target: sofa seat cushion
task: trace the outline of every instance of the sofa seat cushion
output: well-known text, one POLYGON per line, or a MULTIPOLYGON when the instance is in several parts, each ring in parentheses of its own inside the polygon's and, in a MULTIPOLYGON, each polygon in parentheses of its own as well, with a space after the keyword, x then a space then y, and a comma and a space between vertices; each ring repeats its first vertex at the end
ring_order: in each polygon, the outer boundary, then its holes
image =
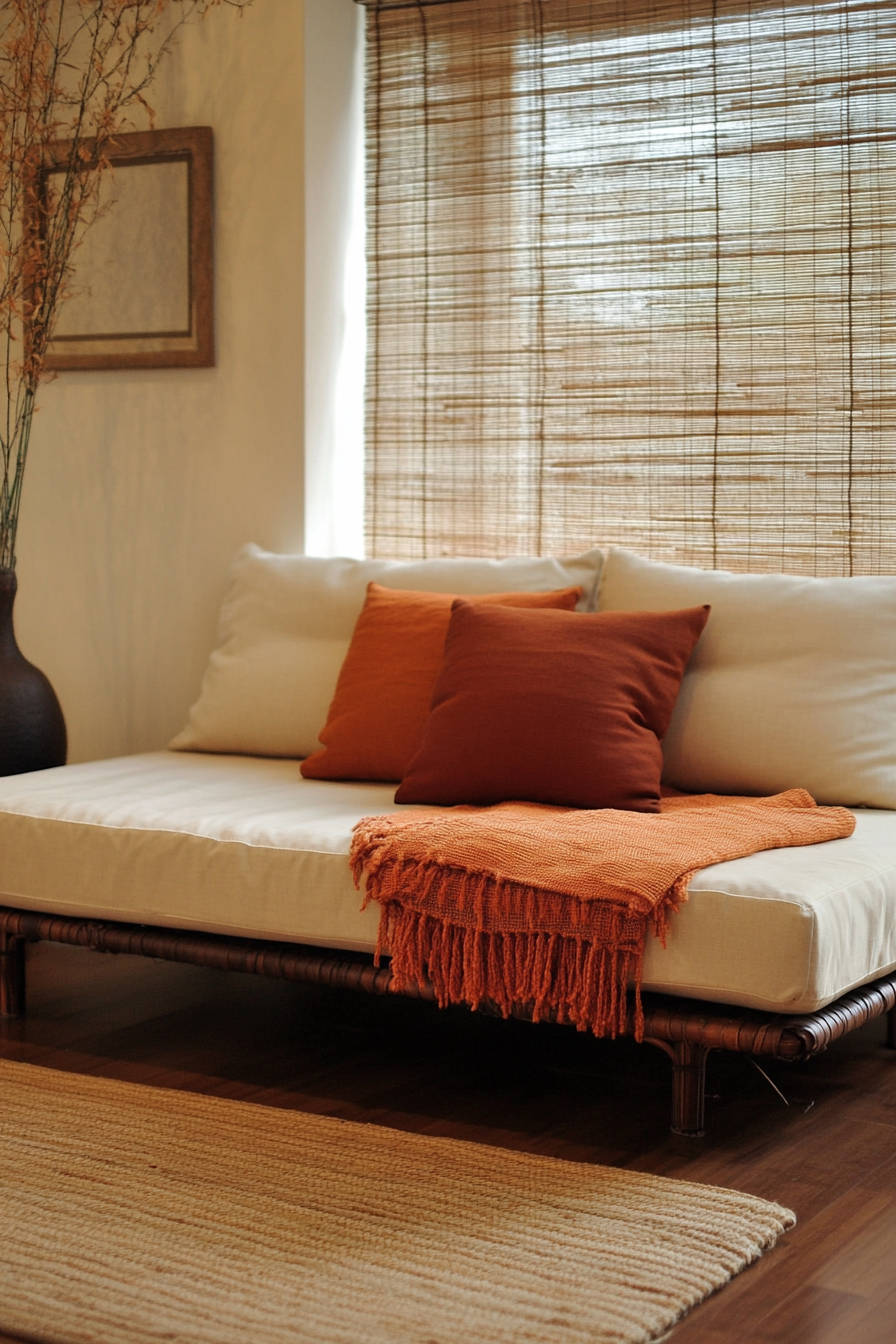
MULTIPOLYGON (((346 862, 353 824, 364 815, 397 811, 389 785, 302 780, 296 760, 161 752, 61 768, 0 780, 0 902, 14 908, 308 943, 338 949, 373 950, 379 910, 362 911, 346 862)), ((896 968, 896 812, 859 810, 855 835, 819 846, 766 852, 708 868, 693 879, 690 899, 674 919, 667 949, 648 940, 643 988, 780 1012, 812 1011, 854 987, 896 968)))

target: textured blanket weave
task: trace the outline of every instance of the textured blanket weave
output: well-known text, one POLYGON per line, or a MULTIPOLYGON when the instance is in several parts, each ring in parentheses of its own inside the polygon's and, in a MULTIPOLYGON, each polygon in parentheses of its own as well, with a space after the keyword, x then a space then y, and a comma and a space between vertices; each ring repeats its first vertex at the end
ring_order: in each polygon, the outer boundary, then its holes
POLYGON ((636 989, 634 1031, 639 1040, 644 1030, 639 991, 647 930, 664 939, 670 915, 686 897, 690 877, 704 867, 767 849, 811 844, 851 835, 856 823, 844 808, 818 807, 807 792, 797 789, 767 798, 739 798, 704 795, 663 798, 660 814, 566 809, 512 802, 488 808, 461 807, 364 818, 355 828, 350 858, 356 883, 366 879, 364 905, 375 899, 381 906, 377 958, 388 951, 396 991, 431 981, 441 1005, 465 1002, 476 1008, 488 1000, 508 1016, 516 1005, 526 1005, 535 1021, 551 1018, 604 1036, 627 1030, 627 986, 636 989))

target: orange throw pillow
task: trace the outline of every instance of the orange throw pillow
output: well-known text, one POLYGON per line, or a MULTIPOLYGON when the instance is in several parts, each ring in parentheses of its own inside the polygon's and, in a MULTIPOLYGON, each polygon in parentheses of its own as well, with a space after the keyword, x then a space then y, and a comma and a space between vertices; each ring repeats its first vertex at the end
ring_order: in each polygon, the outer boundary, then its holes
POLYGON ((662 760, 660 740, 668 727, 687 662, 708 618, 709 607, 669 612, 619 612, 573 615, 560 611, 512 611, 461 600, 454 604, 440 673, 422 746, 394 797, 400 803, 489 805, 505 801, 528 801, 571 807, 659 811, 662 760))
MULTIPOLYGON (((302 776, 312 779, 400 781, 421 744, 442 659, 454 595, 391 589, 371 582, 338 681, 326 725, 319 735, 324 747, 307 758, 301 765, 302 776)), ((547 592, 527 592, 477 596, 474 601, 522 607, 552 607, 572 612, 583 593, 579 587, 547 592)))

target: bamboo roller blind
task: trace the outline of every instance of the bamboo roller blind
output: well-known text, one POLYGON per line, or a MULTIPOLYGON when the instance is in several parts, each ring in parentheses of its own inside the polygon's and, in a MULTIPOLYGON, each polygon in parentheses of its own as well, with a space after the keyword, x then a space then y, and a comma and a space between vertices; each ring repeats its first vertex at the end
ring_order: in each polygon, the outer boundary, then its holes
POLYGON ((389 555, 560 553, 613 542, 657 558, 733 568, 828 574, 896 572, 896 6, 889 0, 453 0, 369 5, 367 121, 369 227, 368 550, 389 555))

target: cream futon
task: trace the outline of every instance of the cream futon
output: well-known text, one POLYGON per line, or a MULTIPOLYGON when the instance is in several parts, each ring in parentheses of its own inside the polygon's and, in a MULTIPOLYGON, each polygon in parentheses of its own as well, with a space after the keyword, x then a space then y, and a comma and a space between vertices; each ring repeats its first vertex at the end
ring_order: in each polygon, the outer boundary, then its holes
POLYGON ((666 782, 688 791, 762 794, 803 786, 821 802, 853 806, 858 823, 853 836, 806 848, 774 850, 706 868, 691 883, 689 900, 674 919, 667 946, 649 943, 644 968, 644 990, 737 1008, 648 1015, 648 1035, 674 1055, 679 1083, 689 1069, 691 1096, 675 1127, 695 1132, 702 1122, 702 1060, 714 1044, 797 1056, 815 1052, 834 1034, 896 1004, 896 656, 896 578, 816 580, 776 575, 736 575, 658 564, 616 550, 604 564, 596 551, 572 560, 368 562, 272 556, 249 546, 238 556, 202 693, 173 749, 0 780, 0 913, 6 957, 28 923, 20 911, 364 953, 375 945, 378 908, 363 911, 346 862, 353 826, 364 815, 394 811, 394 784, 317 781, 300 777, 298 758, 313 752, 368 581, 409 589, 474 593, 582 587, 582 609, 669 610, 709 602, 712 616, 689 667, 664 749, 666 782), (812 1023, 775 1033, 750 1010, 812 1023), (824 1013, 845 995, 853 1007, 824 1013))
MULTIPOLYGON (((396 811, 391 785, 303 781, 295 761, 168 751, 49 770, 0 781, 0 887, 7 905, 57 914, 199 930, 367 952, 374 949, 379 909, 374 905, 363 911, 346 862, 353 824, 365 815, 396 811)), ((775 850, 713 866, 692 879, 688 904, 674 918, 666 949, 651 939, 645 956, 644 989, 785 1013, 808 1013, 896 967, 896 816, 879 810, 859 810, 853 836, 801 849, 775 850)))

